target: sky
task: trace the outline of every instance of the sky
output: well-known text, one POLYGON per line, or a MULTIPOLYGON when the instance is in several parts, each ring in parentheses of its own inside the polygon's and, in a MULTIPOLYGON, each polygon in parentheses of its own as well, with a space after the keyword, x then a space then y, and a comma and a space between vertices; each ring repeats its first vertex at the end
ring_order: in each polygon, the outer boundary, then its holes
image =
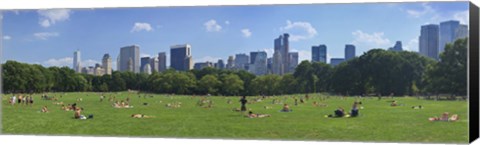
POLYGON ((140 46, 140 56, 157 56, 159 52, 167 52, 167 66, 170 58, 170 46, 189 43, 192 47, 193 62, 203 62, 208 61, 215 62, 219 59, 226 61, 228 57, 240 53, 249 53, 253 51, 266 51, 269 58, 273 55, 273 40, 283 33, 290 33, 290 50, 299 53, 300 62, 304 60, 311 60, 311 46, 325 44, 327 48, 327 58, 344 58, 344 49, 346 44, 355 44, 357 57, 371 49, 376 48, 388 49, 394 45, 396 41, 401 41, 405 50, 418 52, 418 40, 421 25, 430 24, 438 24, 443 21, 456 20, 463 24, 468 24, 468 2, 431 2, 423 3, 373 3, 339 4, 285 5, 237 6, 170 7, 116 8, 94 9, 59 9, 37 10, 4 10, 0 16, 3 21, 2 29, 3 53, 2 63, 8 60, 40 64, 44 66, 67 66, 72 67, 74 50, 81 50, 82 66, 92 66, 96 63, 100 63, 104 54, 109 53, 112 57, 113 69, 116 69, 116 59, 122 47, 135 44, 140 46))

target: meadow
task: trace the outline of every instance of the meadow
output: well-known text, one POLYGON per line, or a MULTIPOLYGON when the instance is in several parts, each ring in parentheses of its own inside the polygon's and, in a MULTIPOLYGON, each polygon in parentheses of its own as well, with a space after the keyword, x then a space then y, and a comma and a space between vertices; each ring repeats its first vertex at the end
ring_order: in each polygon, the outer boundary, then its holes
POLYGON ((247 118, 240 112, 233 111, 234 108, 240 108, 239 97, 210 96, 205 98, 213 102, 213 108, 207 108, 201 107, 196 104, 204 97, 200 96, 191 96, 156 94, 139 94, 131 92, 105 93, 83 92, 74 93, 47 93, 48 96, 55 96, 58 101, 40 99, 42 94, 34 94, 34 104, 29 106, 22 104, 9 105, 8 100, 13 94, 2 94, 2 134, 27 134, 85 136, 153 137, 176 138, 209 138, 232 139, 281 140, 338 141, 389 142, 418 142, 441 143, 468 143, 468 101, 442 101, 424 100, 411 97, 378 98, 374 97, 357 98, 353 97, 328 96, 320 94, 310 94, 310 98, 295 106, 293 97, 299 98, 305 95, 294 95, 271 97, 255 102, 261 96, 249 96, 247 107, 255 113, 271 114, 271 117, 263 118, 247 118), (334 110, 340 107, 350 110, 355 100, 361 101, 363 109, 360 109, 360 116, 353 118, 326 118, 325 115, 332 114, 334 110), (54 102, 62 102, 66 105, 76 103, 78 107, 84 108, 82 115, 94 114, 94 118, 85 120, 73 119, 74 112, 61 110, 59 105, 55 105, 54 102), (444 112, 460 115, 460 120, 453 122, 429 122, 428 117, 439 116, 444 112), (118 100, 124 100, 128 97, 133 108, 114 108, 108 98, 113 95, 118 100), (293 110, 292 112, 279 112, 284 103, 288 103, 293 110), (137 113, 154 116, 154 118, 131 118, 131 115, 137 113), (177 108, 166 107, 168 103, 172 104, 181 102, 181 106, 177 108), (42 106, 48 106, 49 112, 44 114, 40 112, 42 106), (393 107, 389 105, 394 99, 402 106, 393 107), (316 106, 311 105, 315 101, 329 106, 316 106), (412 109, 411 106, 423 105, 424 109, 412 109), (106 96, 104 100, 100 102, 100 95, 106 96), (274 98, 280 103, 272 104, 274 98))

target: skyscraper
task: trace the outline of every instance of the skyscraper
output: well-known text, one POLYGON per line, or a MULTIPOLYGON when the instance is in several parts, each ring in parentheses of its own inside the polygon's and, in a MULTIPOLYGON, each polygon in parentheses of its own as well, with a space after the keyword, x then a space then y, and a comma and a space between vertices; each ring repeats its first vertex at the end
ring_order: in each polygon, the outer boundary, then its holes
POLYGON ((111 75, 112 73, 112 61, 110 56, 107 52, 106 55, 105 53, 102 59, 102 66, 105 72, 105 74, 111 75))
POLYGON ((208 62, 199 62, 194 64, 194 69, 196 70, 200 70, 207 67, 213 67, 213 63, 211 62, 206 61, 208 62))
POLYGON ((294 72, 299 62, 299 56, 298 52, 290 52, 288 56, 289 56, 289 62, 290 60, 289 65, 290 63, 289 68, 290 66, 289 71, 290 72, 294 72))
POLYGON ((335 66, 345 61, 345 59, 343 58, 331 58, 330 63, 332 66, 335 66))
POLYGON ((439 54, 443 52, 446 44, 448 43, 452 43, 454 41, 455 37, 455 33, 460 24, 459 21, 451 20, 449 21, 441 22, 439 28, 440 29, 439 34, 439 50, 438 52, 439 54))
POLYGON ((402 44, 402 42, 400 41, 396 41, 395 45, 388 50, 395 51, 403 51, 402 44))
POLYGON ((256 58, 253 60, 255 61, 252 65, 251 63, 250 71, 256 75, 263 75, 267 74, 267 53, 264 51, 259 51, 255 53, 256 58))
POLYGON ((256 56, 258 53, 259 52, 250 52, 250 64, 254 64, 256 56))
POLYGON ((273 74, 273 58, 271 57, 267 59, 267 74, 273 74))
POLYGON ((216 68, 220 69, 224 69, 225 68, 225 64, 223 60, 221 59, 219 59, 216 64, 217 64, 216 67, 216 68))
POLYGON ((248 70, 247 67, 248 69, 249 61, 249 56, 245 54, 241 53, 243 54, 236 54, 235 57, 235 69, 240 70, 248 70))
POLYGON ((166 53, 164 52, 160 52, 158 55, 159 67, 158 65, 159 72, 165 71, 167 68, 166 61, 167 57, 166 59, 166 53))
POLYGON ((74 52, 73 65, 73 69, 76 71, 74 72, 80 73, 82 72, 81 67, 81 58, 80 51, 78 50, 74 52))
POLYGON ((430 25, 425 25, 421 26, 421 33, 419 37, 419 53, 425 56, 438 60, 438 54, 439 46, 438 48, 439 42, 439 26, 434 24, 428 24, 430 25))
POLYGON ((139 53, 140 49, 138 45, 132 45, 130 46, 126 46, 121 48, 120 53, 120 64, 116 64, 119 65, 120 65, 119 70, 120 71, 131 71, 135 73, 139 73, 140 71, 140 57, 139 53), (132 61, 130 65, 129 62, 129 61, 132 61))
POLYGON ((117 57, 116 62, 116 70, 119 71, 120 69, 120 53, 117 57))
POLYGON ((142 57, 140 63, 140 68, 141 72, 144 72, 145 69, 144 69, 147 64, 150 64, 150 57, 142 57))
POLYGON ((149 63, 145 64, 145 66, 143 68, 142 73, 144 73, 151 74, 152 72, 151 65, 149 63))
POLYGON ((151 68, 151 72, 159 72, 159 61, 157 57, 154 57, 150 59, 150 63, 149 61, 151 67, 149 68, 151 68))
POLYGON ((187 71, 192 69, 193 67, 193 62, 191 52, 191 45, 187 44, 183 44, 185 45, 176 45, 169 47, 171 48, 170 51, 171 56, 170 59, 170 67, 176 70, 181 71, 187 71))
POLYGON ((320 62, 327 63, 327 46, 322 44, 323 45, 316 46, 312 46, 312 62, 320 62))
POLYGON ((233 56, 229 56, 227 62, 226 68, 229 69, 234 69, 235 66, 234 65, 235 60, 233 56))
POLYGON ((273 73, 281 75, 287 72, 288 70, 290 61, 288 56, 289 50, 289 35, 288 33, 284 33, 284 34, 279 36, 278 38, 274 39, 274 43, 273 66, 273 73))
POLYGON ((462 24, 456 29, 455 34, 456 32, 454 40, 461 39, 468 37, 469 33, 468 30, 468 25, 464 25, 462 24))
POLYGON ((355 57, 355 46, 350 44, 346 44, 348 45, 345 45, 345 61, 347 61, 355 57))

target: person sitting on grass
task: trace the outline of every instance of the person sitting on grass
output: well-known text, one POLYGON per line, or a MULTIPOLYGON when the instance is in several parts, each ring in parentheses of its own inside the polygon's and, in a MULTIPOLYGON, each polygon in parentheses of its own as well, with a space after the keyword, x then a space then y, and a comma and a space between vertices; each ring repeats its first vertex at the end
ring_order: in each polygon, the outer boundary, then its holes
POLYGON ((338 109, 334 111, 334 115, 331 114, 326 116, 326 117, 335 118, 345 117, 349 117, 349 115, 347 115, 342 107, 339 107, 338 109))
POLYGON ((149 116, 142 114, 132 114, 131 117, 134 118, 154 118, 154 116, 149 116))
POLYGON ((88 118, 85 116, 81 114, 81 110, 82 112, 83 108, 76 108, 74 115, 74 118, 77 119, 83 120, 88 119, 93 119, 93 115, 92 114, 88 116, 88 118))
POLYGON ((449 114, 448 112, 444 112, 442 115, 442 117, 433 117, 429 118, 429 121, 456 121, 458 120, 458 116, 459 115, 455 114, 450 117, 449 118, 449 114))
POLYGON ((281 108, 280 112, 290 112, 293 110, 291 109, 290 108, 288 105, 289 104, 284 104, 282 110, 281 108))
POLYGON ((247 116, 245 117, 252 118, 260 118, 269 117, 272 115, 268 114, 255 114, 251 111, 249 111, 247 116))
POLYGON ((352 107, 351 113, 351 117, 357 117, 359 114, 358 106, 358 102, 356 101, 355 101, 352 107))
POLYGON ((395 101, 391 101, 393 102, 389 105, 393 107, 398 106, 397 101, 393 100, 395 101))
POLYGON ((47 106, 43 106, 45 107, 42 107, 41 112, 44 113, 48 113, 49 112, 47 106))

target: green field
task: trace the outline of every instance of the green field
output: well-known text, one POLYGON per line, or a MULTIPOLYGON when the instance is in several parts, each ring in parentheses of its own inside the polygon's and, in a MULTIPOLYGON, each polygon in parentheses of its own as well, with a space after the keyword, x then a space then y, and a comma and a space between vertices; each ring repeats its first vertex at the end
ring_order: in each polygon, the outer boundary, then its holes
MULTIPOLYGON (((405 106, 390 107, 391 98, 384 98, 380 100, 376 98, 360 98, 364 108, 360 110, 360 116, 355 118, 324 118, 328 114, 333 114, 334 110, 340 106, 350 110, 355 98, 330 97, 322 102, 320 98, 326 96, 310 94, 311 98, 306 103, 295 106, 291 96, 272 97, 246 106, 254 112, 270 114, 273 116, 266 118, 246 118, 240 113, 231 110, 240 107, 239 97, 206 97, 214 102, 213 108, 203 108, 196 105, 202 97, 161 95, 155 94, 139 95, 135 93, 122 92, 120 93, 106 93, 104 102, 100 102, 100 93, 48 93, 49 96, 55 96, 66 105, 76 102, 79 106, 84 108, 83 115, 94 114, 94 119, 88 120, 79 120, 73 119, 74 112, 61 110, 59 105, 54 105, 53 101, 40 99, 40 94, 34 94, 35 105, 31 106, 20 104, 13 105, 8 104, 8 98, 13 94, 4 94, 2 98, 2 134, 9 134, 76 135, 89 136, 121 136, 154 137, 195 138, 253 139, 294 140, 334 141, 409 142, 456 143, 468 143, 468 134, 467 101, 443 101, 421 100, 405 97, 394 98, 400 104, 405 104, 405 106), (460 115, 460 120, 453 122, 429 122, 428 117, 439 116, 444 112, 460 115), (112 102, 108 101, 109 96, 116 96, 117 100, 124 100, 128 95, 134 108, 129 109, 112 108, 112 102), (279 112, 283 104, 271 104, 274 98, 289 104, 293 111, 287 113, 279 112), (129 117, 133 113, 138 113, 155 116, 155 118, 138 119, 129 117), (181 108, 167 108, 166 103, 181 102, 181 108), (328 107, 315 107, 311 104, 315 101, 326 104, 328 107), (50 113, 40 113, 40 108, 44 105, 48 106, 50 113), (410 107, 417 105, 423 105, 424 109, 415 110, 410 107), (81 97, 83 101, 77 103, 76 99, 81 97), (232 104, 226 102, 231 98, 232 104), (264 105, 272 108, 266 110, 264 105), (149 103, 145 107, 144 103, 149 103)), ((257 97, 247 97, 250 103, 255 98, 261 98, 257 97)), ((304 95, 296 95, 297 98, 304 95)))

